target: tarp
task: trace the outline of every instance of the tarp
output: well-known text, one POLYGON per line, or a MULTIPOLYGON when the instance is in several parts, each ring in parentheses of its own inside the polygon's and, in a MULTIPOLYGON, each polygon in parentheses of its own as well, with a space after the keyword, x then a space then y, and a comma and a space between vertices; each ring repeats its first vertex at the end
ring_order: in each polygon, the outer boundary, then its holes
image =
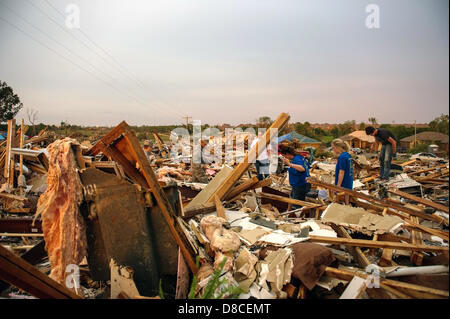
POLYGON ((313 139, 309 137, 299 134, 295 132, 292 132, 285 135, 278 137, 277 142, 278 143, 279 143, 285 140, 288 140, 292 142, 294 138, 298 140, 301 143, 310 143, 315 144, 315 143, 319 144, 322 142, 313 139))

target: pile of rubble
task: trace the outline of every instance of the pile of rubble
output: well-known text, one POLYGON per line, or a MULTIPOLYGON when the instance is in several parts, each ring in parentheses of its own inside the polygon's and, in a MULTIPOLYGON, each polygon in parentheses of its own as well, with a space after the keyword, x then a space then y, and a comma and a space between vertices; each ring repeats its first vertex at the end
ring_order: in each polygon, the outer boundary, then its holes
MULTIPOLYGON (((448 180, 449 164, 408 160, 392 165, 393 177, 386 184, 378 180, 379 160, 358 156, 355 160, 354 191, 333 185, 336 159, 310 159, 311 189, 304 201, 292 200, 286 170, 278 166, 268 178, 259 181, 249 158, 256 158, 263 149, 255 147, 243 154, 244 160, 218 164, 203 164, 194 168, 191 159, 181 153, 168 155, 171 147, 155 136, 159 151, 151 156, 145 154, 135 134, 123 121, 93 145, 82 144, 71 138, 59 139, 44 149, 33 142, 26 149, 20 138, 10 139, 3 146, 2 159, 6 180, 1 188, 2 214, 0 221, 0 275, 2 296, 9 298, 177 298, 307 299, 338 298, 344 299, 371 298, 377 299, 448 298, 448 180), (195 169, 204 172, 205 183, 197 182, 195 169), (349 196, 351 205, 344 205, 345 196, 349 196), (80 275, 78 282, 71 277, 74 272, 80 275), (23 178, 25 167, 32 172, 23 178), (301 209, 290 209, 297 204, 301 209)), ((272 140, 271 129, 282 129, 289 119, 289 115, 282 113, 258 142, 267 144, 272 140)), ((248 136, 243 136, 247 150, 249 143, 248 136)), ((296 148, 294 141, 288 146, 296 148)))

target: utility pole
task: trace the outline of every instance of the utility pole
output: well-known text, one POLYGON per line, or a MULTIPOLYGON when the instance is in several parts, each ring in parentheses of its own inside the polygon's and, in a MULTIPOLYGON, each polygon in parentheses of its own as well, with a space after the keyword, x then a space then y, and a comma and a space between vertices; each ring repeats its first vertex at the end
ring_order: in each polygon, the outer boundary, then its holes
POLYGON ((416 119, 414 122, 415 135, 414 133, 414 148, 416 145, 417 141, 416 134, 417 136, 416 131, 416 119))
POLYGON ((186 119, 186 129, 188 130, 189 119, 193 118, 192 117, 186 116, 181 118, 186 119))

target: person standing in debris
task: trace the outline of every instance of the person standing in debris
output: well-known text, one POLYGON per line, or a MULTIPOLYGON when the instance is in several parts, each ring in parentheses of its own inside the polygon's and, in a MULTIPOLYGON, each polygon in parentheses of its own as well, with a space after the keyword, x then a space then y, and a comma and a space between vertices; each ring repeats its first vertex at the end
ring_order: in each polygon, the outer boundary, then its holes
MULTIPOLYGON (((335 172, 335 186, 346 188, 352 190, 353 188, 353 160, 351 156, 348 152, 350 150, 350 146, 347 143, 340 139, 334 139, 331 144, 333 152, 338 156, 335 172)), ((345 193, 345 204, 349 206, 349 195, 345 193)))
MULTIPOLYGON (((270 163, 269 158, 271 149, 270 148, 270 143, 261 153, 258 157, 255 162, 255 165, 257 173, 257 177, 260 181, 266 178, 270 175, 270 163)), ((253 139, 252 143, 251 144, 250 149, 254 147, 257 143, 259 139, 263 136, 263 132, 259 130, 258 135, 258 137, 253 139)))
MULTIPOLYGON (((292 188, 290 196, 291 198, 299 200, 304 201, 308 192, 309 192, 311 188, 311 184, 306 181, 306 177, 310 177, 309 170, 306 159, 290 147, 281 150, 281 154, 283 155, 282 160, 285 165, 289 166, 288 172, 289 174, 289 182, 292 188)), ((292 209, 297 209, 303 207, 298 205, 292 205, 292 209)))
POLYGON ((397 143, 394 136, 392 132, 386 129, 382 128, 375 128, 371 126, 365 127, 365 130, 367 135, 375 137, 375 146, 377 151, 380 143, 382 144, 380 155, 380 177, 381 181, 385 181, 389 180, 390 169, 393 155, 395 157, 397 143))
POLYGON ((149 140, 145 140, 144 143, 144 152, 146 156, 150 163, 153 161, 154 157, 154 155, 152 153, 152 146, 150 141, 149 140))

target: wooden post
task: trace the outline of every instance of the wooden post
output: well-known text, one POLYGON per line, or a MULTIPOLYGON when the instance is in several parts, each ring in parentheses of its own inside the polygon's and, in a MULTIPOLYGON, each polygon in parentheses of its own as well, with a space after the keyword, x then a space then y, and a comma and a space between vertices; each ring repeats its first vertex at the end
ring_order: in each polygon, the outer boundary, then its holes
MULTIPOLYGON (((25 120, 21 119, 21 123, 20 140, 20 146, 21 150, 23 148, 24 138, 24 121, 25 120)), ((23 176, 23 155, 20 155, 20 172, 19 176, 23 176)), ((22 197, 23 193, 23 187, 20 187, 20 194, 22 197)), ((19 181, 20 179, 22 177, 19 177, 19 181)))
POLYGON ((14 176, 14 154, 13 156, 11 150, 14 146, 16 132, 15 131, 16 122, 15 119, 12 119, 8 121, 7 141, 6 154, 6 160, 5 167, 4 176, 8 181, 10 188, 13 188, 14 176))

